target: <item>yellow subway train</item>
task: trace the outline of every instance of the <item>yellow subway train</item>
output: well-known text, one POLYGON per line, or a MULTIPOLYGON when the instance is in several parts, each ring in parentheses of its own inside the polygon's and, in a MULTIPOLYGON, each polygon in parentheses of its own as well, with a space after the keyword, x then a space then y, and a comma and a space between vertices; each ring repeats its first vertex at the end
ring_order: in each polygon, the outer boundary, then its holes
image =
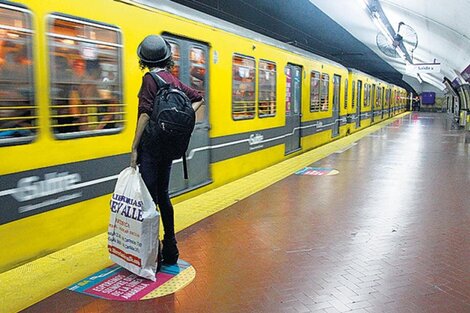
POLYGON ((171 191, 175 203, 202 193, 403 112, 406 108, 406 90, 294 47, 168 1, 130 0, 65 0, 59 1, 19 0, 0 2, 0 236, 3 242, 0 257, 1 272, 106 231, 109 215, 108 204, 118 173, 129 164, 131 143, 135 129, 137 116, 137 96, 144 72, 139 69, 136 49, 140 41, 149 34, 161 34, 171 43, 175 64, 173 71, 183 82, 204 93, 207 105, 198 111, 196 127, 188 150, 189 180, 183 180, 180 160, 175 161, 171 181, 171 191))

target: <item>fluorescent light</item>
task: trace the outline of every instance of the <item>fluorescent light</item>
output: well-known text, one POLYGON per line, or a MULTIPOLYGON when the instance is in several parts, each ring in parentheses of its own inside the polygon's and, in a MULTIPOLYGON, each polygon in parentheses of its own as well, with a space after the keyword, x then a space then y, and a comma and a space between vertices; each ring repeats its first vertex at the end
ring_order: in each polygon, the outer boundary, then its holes
POLYGON ((369 10, 369 4, 368 0, 358 0, 361 5, 365 10, 369 10))
POLYGON ((394 40, 393 36, 390 33, 387 28, 378 15, 376 12, 372 14, 372 19, 377 28, 379 29, 382 34, 386 36, 386 38, 391 42, 389 43, 393 44, 394 40))

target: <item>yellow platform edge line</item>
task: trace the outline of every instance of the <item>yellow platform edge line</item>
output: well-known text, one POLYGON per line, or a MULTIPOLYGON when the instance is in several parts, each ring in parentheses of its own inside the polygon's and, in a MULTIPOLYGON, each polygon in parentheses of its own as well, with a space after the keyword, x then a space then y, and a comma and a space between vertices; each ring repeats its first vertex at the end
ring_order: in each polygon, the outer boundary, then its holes
MULTIPOLYGON (((0 311, 7 313, 20 311, 66 288, 76 282, 112 264, 107 251, 107 232, 99 235, 64 249, 0 274, 0 311)), ((298 170, 352 144, 360 139, 409 114, 406 112, 329 143, 230 183, 175 205, 175 225, 176 231, 182 230, 275 183, 294 173, 298 170)))

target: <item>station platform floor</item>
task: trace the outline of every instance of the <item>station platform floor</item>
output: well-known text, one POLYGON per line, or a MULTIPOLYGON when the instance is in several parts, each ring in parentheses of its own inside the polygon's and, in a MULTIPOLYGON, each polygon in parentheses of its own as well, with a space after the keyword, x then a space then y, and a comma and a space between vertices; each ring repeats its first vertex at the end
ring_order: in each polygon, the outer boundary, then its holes
POLYGON ((196 274, 193 281, 173 294, 148 300, 129 302, 104 300, 64 289, 69 285, 111 264, 107 255, 105 234, 50 256, 0 275, 0 304, 10 312, 148 312, 287 312, 346 312, 363 313, 386 312, 470 312, 470 132, 453 129, 445 114, 414 112, 398 116, 254 174, 241 180, 178 204, 176 210, 177 235, 181 257, 193 266, 196 274))

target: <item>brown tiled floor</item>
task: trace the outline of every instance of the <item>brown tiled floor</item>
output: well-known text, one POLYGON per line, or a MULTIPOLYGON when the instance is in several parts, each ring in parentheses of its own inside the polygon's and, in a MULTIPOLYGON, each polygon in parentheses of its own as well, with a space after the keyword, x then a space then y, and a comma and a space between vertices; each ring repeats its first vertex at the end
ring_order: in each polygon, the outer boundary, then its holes
POLYGON ((211 312, 352 312, 356 313, 387 312, 470 312, 470 147, 470 133, 448 129, 444 114, 414 113, 363 139, 346 151, 329 156, 313 165, 336 168, 341 172, 335 176, 291 176, 209 218, 179 233, 178 238, 182 257, 193 265, 197 271, 195 281, 176 294, 152 300, 125 303, 101 300, 65 290, 29 308, 23 312, 211 312))

